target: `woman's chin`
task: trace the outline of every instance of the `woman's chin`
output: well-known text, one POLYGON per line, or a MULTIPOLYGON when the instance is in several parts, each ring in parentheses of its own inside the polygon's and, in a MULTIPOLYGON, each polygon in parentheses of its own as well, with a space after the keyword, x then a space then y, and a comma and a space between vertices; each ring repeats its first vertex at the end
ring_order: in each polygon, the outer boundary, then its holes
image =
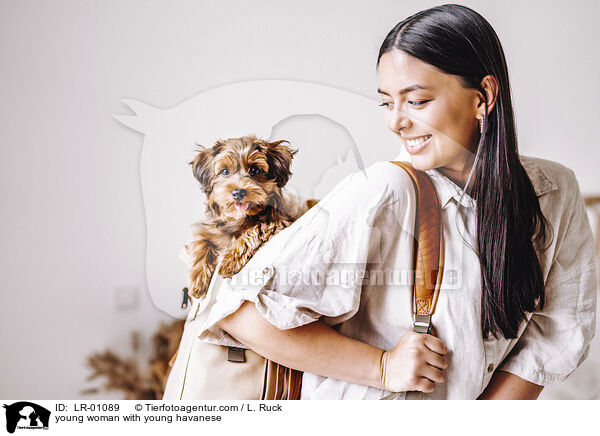
POLYGON ((430 169, 435 168, 435 164, 429 159, 423 156, 418 156, 415 155, 411 156, 411 163, 414 168, 421 171, 425 171, 430 169))

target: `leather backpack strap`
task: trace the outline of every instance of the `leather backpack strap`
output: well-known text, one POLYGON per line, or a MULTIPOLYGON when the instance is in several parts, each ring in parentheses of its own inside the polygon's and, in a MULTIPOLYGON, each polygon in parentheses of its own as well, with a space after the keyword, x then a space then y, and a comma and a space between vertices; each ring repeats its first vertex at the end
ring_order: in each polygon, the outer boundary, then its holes
MULTIPOLYGON (((413 269, 415 273, 412 296, 413 330, 418 333, 429 333, 432 325, 431 318, 436 306, 443 273, 444 259, 443 232, 440 203, 434 184, 425 172, 414 169, 411 164, 406 162, 392 161, 403 169, 410 175, 416 193, 415 236, 413 269)), ((406 391, 405 400, 423 399, 423 393, 419 391, 406 391)), ((392 400, 398 398, 401 393, 392 393, 381 400, 392 400)))
POLYGON ((301 392, 302 380, 303 372, 295 369, 288 368, 289 372, 289 376, 288 395, 287 400, 300 400, 301 392))
POLYGON ((289 368, 267 359, 265 363, 263 378, 264 377, 262 394, 261 395, 261 400, 299 400, 301 393, 302 376, 303 372, 289 368))
POLYGON ((419 333, 429 333, 431 326, 431 317, 435 310, 443 273, 444 263, 443 228, 441 218, 441 211, 440 204, 436 189, 428 175, 423 171, 414 169, 410 163, 395 161, 393 163, 403 168, 410 175, 416 194, 416 205, 415 234, 416 240, 414 251, 414 267, 415 275, 412 296, 413 330, 419 333))

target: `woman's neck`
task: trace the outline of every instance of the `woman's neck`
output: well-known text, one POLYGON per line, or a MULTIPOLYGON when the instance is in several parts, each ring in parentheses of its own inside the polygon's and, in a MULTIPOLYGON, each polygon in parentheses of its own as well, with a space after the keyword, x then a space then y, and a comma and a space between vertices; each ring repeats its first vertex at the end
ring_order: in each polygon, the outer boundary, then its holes
MULTIPOLYGON (((470 173, 474 159, 469 159, 466 164, 464 164, 462 169, 458 169, 446 167, 441 167, 437 170, 455 183, 460 189, 464 189, 466 183, 470 173)), ((472 188, 474 181, 474 177, 471 177, 470 188, 472 188)), ((466 193, 470 192, 469 188, 466 193)))

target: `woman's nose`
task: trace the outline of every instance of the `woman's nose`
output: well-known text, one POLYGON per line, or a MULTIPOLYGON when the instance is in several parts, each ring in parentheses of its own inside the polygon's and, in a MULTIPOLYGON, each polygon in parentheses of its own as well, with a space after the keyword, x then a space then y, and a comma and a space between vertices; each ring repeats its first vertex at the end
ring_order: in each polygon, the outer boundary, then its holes
POLYGON ((398 109, 394 108, 391 113, 390 117, 388 121, 388 128, 392 131, 398 134, 402 129, 410 127, 411 122, 408 116, 402 111, 398 109))

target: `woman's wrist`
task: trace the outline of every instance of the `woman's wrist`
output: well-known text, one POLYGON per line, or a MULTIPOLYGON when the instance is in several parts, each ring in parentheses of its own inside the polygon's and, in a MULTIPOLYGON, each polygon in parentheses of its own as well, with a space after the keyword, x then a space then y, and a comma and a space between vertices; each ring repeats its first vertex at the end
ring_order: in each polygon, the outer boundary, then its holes
POLYGON ((379 372, 380 390, 390 390, 388 387, 389 381, 387 378, 387 365, 389 360, 390 354, 389 352, 382 350, 380 358, 379 368, 379 372))

